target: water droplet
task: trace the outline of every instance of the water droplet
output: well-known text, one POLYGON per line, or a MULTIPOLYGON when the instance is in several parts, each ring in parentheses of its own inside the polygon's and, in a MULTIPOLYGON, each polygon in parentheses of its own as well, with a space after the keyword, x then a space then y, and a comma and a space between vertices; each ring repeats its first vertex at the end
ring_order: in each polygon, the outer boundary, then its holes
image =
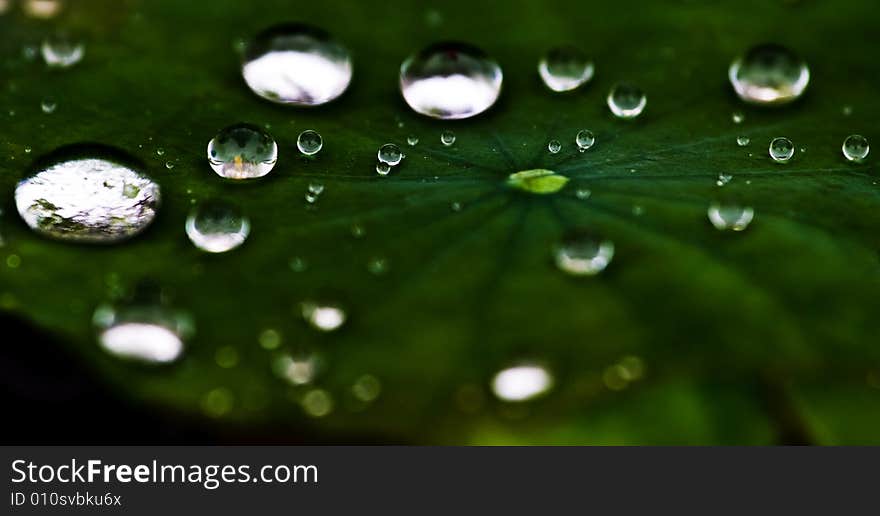
POLYGON ((171 363, 180 358, 184 349, 184 340, 193 332, 192 323, 186 316, 158 305, 135 305, 116 307, 108 305, 100 305, 95 311, 93 320, 99 332, 98 340, 101 347, 107 352, 117 358, 155 364, 171 363))
POLYGON ((57 34, 48 37, 42 42, 41 51, 44 60, 49 67, 58 68, 68 68, 78 63, 84 57, 85 47, 83 43, 64 34, 57 34))
POLYGON ((381 385, 378 379, 374 375, 366 374, 358 378, 352 386, 352 394, 359 400, 365 402, 372 402, 378 397, 381 391, 381 385))
POLYGON ((367 264, 367 269, 371 274, 376 275, 381 275, 385 274, 388 270, 388 260, 381 257, 377 257, 370 260, 367 264))
POLYGON ((306 301, 301 304, 301 312, 304 319, 315 329, 325 332, 329 332, 339 329, 345 322, 347 317, 346 313, 341 306, 333 304, 320 304, 310 301, 306 301))
POLYGON ((614 246, 612 242, 598 239, 585 231, 578 231, 566 235, 554 251, 555 263, 559 269, 568 274, 578 276, 586 276, 598 274, 606 268, 614 256, 614 246))
POLYGON ((524 364, 501 370, 493 378, 491 384, 492 389, 496 396, 502 400, 512 402, 519 402, 534 399, 548 392, 553 387, 553 377, 547 369, 539 365, 529 364, 524 364))
POLYGON ((323 141, 321 135, 317 132, 313 130, 307 130, 300 133, 297 139, 297 147, 301 153, 307 156, 311 156, 317 154, 323 148, 323 141))
POLYGON ((301 257, 295 256, 289 261, 289 265, 292 271, 297 272, 303 272, 308 268, 308 264, 307 260, 301 257))
POLYGON ((853 112, 853 108, 849 105, 844 105, 841 111, 843 115, 846 116, 851 116, 853 112))
POLYGON ((794 156, 795 150, 794 144, 788 138, 782 137, 777 137, 772 140, 769 147, 769 154, 774 161, 781 163, 787 162, 794 156))
POLYGON ((578 189, 576 192, 576 197, 581 200, 585 200, 591 197, 591 191, 588 189, 578 189))
POLYGON ((32 152, 32 148, 29 146, 25 146, 23 150, 24 150, 25 154, 29 154, 32 152))
POLYGON ((41 103, 41 109, 43 113, 48 114, 54 113, 57 107, 57 103, 52 99, 44 99, 41 103))
POLYGON ((209 417, 222 417, 232 410, 234 403, 234 397, 231 391, 225 388, 216 388, 206 393, 201 402, 202 409, 209 417))
POLYGON ((538 67, 539 74, 545 85, 554 92, 564 92, 573 90, 590 81, 594 74, 594 63, 578 48, 571 46, 552 48, 539 62, 538 67))
POLYGON ((733 178, 733 176, 729 174, 722 174, 719 174, 716 184, 718 186, 724 186, 730 182, 733 178))
POLYGON ((273 364, 273 368, 278 375, 289 383, 296 386, 305 385, 313 381, 317 371, 318 361, 314 355, 309 355, 296 357, 286 354, 279 356, 273 364))
POLYGON ((749 145, 751 139, 747 136, 738 136, 736 140, 738 146, 743 147, 749 145))
POLYGON ((161 147, 160 147, 156 149, 156 152, 157 156, 161 156, 160 157, 165 155, 165 149, 161 147))
POLYGON ((310 416, 319 418, 327 415, 331 413, 333 409, 333 399, 328 391, 321 389, 312 389, 303 396, 301 403, 304 411, 310 416))
POLYGON ((237 124, 223 129, 208 143, 207 152, 208 159, 212 169, 222 177, 233 179, 246 179, 262 177, 269 173, 276 163, 278 154, 277 145, 273 138, 261 128, 250 124, 237 124))
POLYGON ((842 151, 846 159, 849 161, 858 163, 863 161, 868 156, 870 149, 868 140, 864 136, 858 135, 849 135, 844 141, 842 147, 842 151))
POLYGON ((734 124, 741 124, 745 119, 745 115, 741 112, 738 111, 733 113, 731 117, 734 124))
POLYGON ((593 133, 589 130, 584 129, 578 132, 576 135, 575 141, 579 151, 584 152, 592 147, 595 143, 596 139, 593 133))
POLYGON ((450 204, 450 209, 454 212, 460 212, 462 208, 462 204, 460 202, 454 201, 450 204))
POLYGON ((250 89, 263 98, 276 103, 300 106, 312 106, 324 104, 337 98, 347 89, 352 77, 352 61, 348 50, 323 30, 303 24, 286 24, 270 28, 257 35, 246 47, 242 64, 242 74, 250 89))
POLYGON ((569 179, 550 170, 544 169, 534 169, 514 173, 509 175, 507 181, 508 186, 516 189, 535 194, 551 194, 559 191, 568 183, 569 179))
POLYGON ((220 253, 229 251, 238 247, 244 243, 250 231, 250 221, 236 207, 221 201, 209 201, 200 204, 190 213, 186 221, 185 229, 187 235, 194 245, 200 250, 212 253, 220 253))
POLYGON ((24 13, 29 17, 39 19, 50 19, 58 15, 63 10, 64 4, 61 0, 25 0, 22 6, 24 13))
POLYGON ((441 133, 440 137, 441 143, 445 146, 450 146, 454 144, 456 140, 456 135, 450 130, 446 130, 441 133))
POLYGON ((404 155, 401 150, 397 145, 390 143, 381 146, 378 151, 378 160, 389 165, 394 166, 398 165, 404 157, 404 155))
POLYGON ((553 139, 555 140, 551 140, 548 144, 548 149, 550 153, 555 154, 559 153, 561 151, 562 145, 560 141, 553 139))
POLYGON ((631 83, 617 83, 610 91, 607 97, 607 103, 614 116, 623 119, 631 119, 639 116, 643 111, 646 105, 647 99, 643 91, 637 86, 631 83))
POLYGON ((462 119, 478 115, 491 107, 500 95, 503 76, 500 66, 483 51, 473 46, 461 43, 444 42, 432 45, 406 59, 400 68, 400 88, 405 101, 414 111, 427 116, 440 119, 462 119))
POLYGON ((388 163, 383 162, 379 161, 381 162, 377 162, 375 169, 377 173, 381 176, 387 176, 390 172, 392 168, 388 163))
POLYGON ((170 161, 167 161, 165 164, 165 168, 169 170, 173 169, 175 165, 174 162, 170 161))
POLYGON ((309 183, 308 187, 308 191, 313 194, 318 195, 322 194, 325 188, 323 184, 319 182, 314 182, 314 181, 309 183))
POLYGON ((729 67, 729 79, 738 96, 748 103, 769 105, 788 103, 800 97, 808 86, 810 74, 807 64, 790 49, 776 44, 762 44, 752 48, 744 55, 736 59, 729 67))
POLYGON ((16 205, 21 218, 36 232, 58 239, 87 242, 117 242, 137 235, 151 223, 159 206, 160 190, 158 185, 141 172, 140 163, 122 152, 108 147, 80 145, 65 147, 38 161, 35 172, 17 185, 15 192, 16 205))
POLYGON ((277 330, 269 328, 262 331, 258 336, 258 342, 263 349, 270 350, 277 349, 281 343, 281 334, 277 330))
POLYGON ((712 203, 709 207, 707 213, 709 220, 716 229, 723 230, 742 231, 746 229, 751 222, 754 216, 754 210, 750 207, 741 206, 733 204, 726 204, 712 203))
POLYGON ((412 146, 416 146, 419 142, 419 137, 415 135, 411 135, 407 137, 407 141, 408 145, 412 146))

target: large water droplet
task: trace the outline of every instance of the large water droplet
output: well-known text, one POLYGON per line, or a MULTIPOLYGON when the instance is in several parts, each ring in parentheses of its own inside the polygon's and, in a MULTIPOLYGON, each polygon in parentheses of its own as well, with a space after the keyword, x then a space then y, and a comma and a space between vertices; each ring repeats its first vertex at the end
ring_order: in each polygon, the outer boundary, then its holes
POLYGON ((398 165, 404 157, 404 155, 401 150, 397 145, 390 143, 381 146, 378 151, 378 160, 389 165, 394 166, 398 165))
POLYGON ((303 155, 310 156, 317 154, 323 148, 323 141, 321 136, 317 131, 311 130, 307 130, 300 133, 297 139, 297 148, 303 155))
POLYGON ((853 162, 860 162, 867 158, 870 150, 869 142, 864 136, 858 135, 849 135, 844 141, 842 147, 842 151, 846 159, 853 162))
POLYGON ((544 169, 534 169, 514 173, 509 175, 507 181, 508 186, 516 189, 535 194, 551 194, 559 191, 568 183, 569 179, 550 170, 544 169))
POLYGON ((114 242, 127 239, 143 231, 154 219, 160 198, 160 187, 143 173, 138 162, 120 151, 108 147, 92 145, 79 145, 62 148, 37 162, 34 173, 19 183, 15 191, 15 199, 18 212, 27 225, 39 233, 58 239, 87 242, 114 242))
POLYGON ((223 129, 208 143, 207 154, 210 165, 217 174, 223 177, 233 179, 246 179, 262 177, 270 172, 276 163, 278 154, 277 145, 273 138, 265 131, 255 125, 247 124, 237 124, 223 129))
POLYGON ((303 24, 287 24, 270 28, 257 35, 246 47, 242 64, 242 74, 247 84, 258 95, 275 103, 303 106, 313 106, 326 103, 338 97, 347 89, 352 77, 352 63, 349 51, 323 30, 303 24))
POLYGON ((473 46, 461 43, 446 42, 432 45, 406 59, 400 68, 400 89, 407 104, 418 113, 438 119, 460 119, 472 117, 485 111, 495 103, 500 94, 503 77, 500 66, 483 51, 473 46))
POLYGON ((577 146, 580 152, 584 152, 590 148, 595 144, 596 139, 593 133, 589 130, 582 130, 577 133, 575 140, 577 146))
POLYGON ((554 252, 554 259, 558 268, 566 273, 577 276, 586 276, 598 274, 606 268, 614 256, 614 244, 610 241, 598 239, 585 231, 577 231, 565 236, 554 252))
POLYGON ((44 39, 41 48, 41 53, 47 65, 54 68, 68 68, 78 63, 84 57, 85 47, 82 42, 64 34, 57 34, 44 39))
POLYGON ((187 218, 185 228, 187 236, 198 249, 212 253, 222 253, 238 247, 244 243, 250 231, 250 224, 248 219, 233 205, 220 201, 209 201, 201 204, 194 209, 187 218))
POLYGON ((772 140, 769 147, 769 154, 774 161, 781 163, 787 163, 794 155, 795 151, 795 147, 792 141, 784 137, 777 137, 772 140))
POLYGON ((326 332, 337 330, 344 324, 347 318, 346 312, 341 306, 334 304, 321 304, 311 301, 306 301, 301 304, 301 312, 304 319, 315 329, 326 332))
POLYGON ((192 332, 192 322, 186 317, 159 305, 151 306, 133 306, 115 307, 108 305, 102 305, 96 309, 93 320, 99 331, 98 341, 102 349, 117 358, 153 364, 167 364, 175 361, 182 355, 184 348, 184 341, 192 332))
POLYGON ((545 85, 553 91, 558 92, 571 91, 590 81, 594 74, 594 63, 579 49, 572 46, 565 46, 552 49, 539 61, 538 68, 539 74, 545 85))
POLYGON ((709 220, 716 229, 723 230, 742 231, 746 229, 751 222, 754 216, 754 210, 750 207, 731 204, 726 204, 712 203, 709 207, 707 213, 709 220))
POLYGON ((547 369, 539 365, 529 364, 524 364, 500 370, 492 379, 491 386, 493 391, 497 397, 505 401, 518 402, 534 399, 549 391, 553 385, 553 377, 547 369))
POLYGON ((762 44, 752 48, 744 55, 736 59, 729 67, 729 79, 738 96, 743 100, 750 103, 767 105, 788 103, 800 97, 806 89, 810 79, 810 74, 807 64, 790 49, 776 44, 762 44))
POLYGON ((609 107, 614 116, 623 119, 631 119, 639 116, 643 111, 646 105, 647 99, 642 89, 631 83, 617 83, 610 91, 606 99, 609 107))

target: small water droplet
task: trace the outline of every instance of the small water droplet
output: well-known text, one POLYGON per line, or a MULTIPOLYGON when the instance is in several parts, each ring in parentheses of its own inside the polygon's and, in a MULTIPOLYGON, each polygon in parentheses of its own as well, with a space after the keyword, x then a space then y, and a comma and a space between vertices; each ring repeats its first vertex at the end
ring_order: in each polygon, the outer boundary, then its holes
POLYGON ((41 53, 45 62, 49 67, 56 68, 67 68, 76 64, 82 60, 85 52, 85 46, 82 42, 67 35, 59 33, 48 37, 43 40, 41 47, 41 53))
POLYGON ((707 213, 709 220, 716 229, 721 230, 743 231, 747 228, 753 219, 754 215, 754 210, 750 207, 733 204, 728 204, 712 203, 709 207, 707 213))
POLYGON ((402 160, 405 157, 400 148, 396 144, 388 143, 380 147, 377 153, 379 161, 394 166, 398 165, 402 160))
POLYGON ((257 126, 249 124, 236 124, 223 129, 208 143, 207 152, 208 159, 212 169, 221 177, 233 179, 246 179, 262 177, 269 173, 275 165, 278 155, 277 144, 269 134, 257 126))
POLYGON ((534 399, 546 393, 552 388, 554 380, 551 374, 545 367, 534 364, 522 364, 499 371, 492 380, 491 385, 492 390, 499 399, 510 402, 520 402, 534 399))
POLYGON ((499 97, 503 78, 500 66, 483 51, 473 46, 461 43, 445 42, 432 45, 406 59, 400 67, 400 90, 407 104, 416 112, 433 118, 444 119, 460 119, 472 117, 489 109, 499 97))
POLYGON ((165 168, 169 170, 173 169, 175 165, 174 162, 170 161, 166 161, 165 166, 165 168))
POLYGON ((733 176, 729 174, 725 174, 721 173, 723 174, 719 174, 718 178, 716 181, 716 185, 719 186, 724 186, 730 182, 733 178, 733 176))
POLYGON ((783 137, 777 137, 772 140, 769 147, 769 154, 774 161, 781 163, 786 163, 794 156, 795 150, 795 146, 790 139, 783 137))
POLYGON ((339 329, 345 322, 347 318, 347 314, 341 306, 334 304, 321 304, 311 301, 306 301, 301 304, 301 313, 303 317, 310 326, 325 333, 339 329))
POLYGON ((412 146, 416 146, 419 142, 419 137, 415 135, 411 135, 407 137, 407 141, 408 145, 412 146))
POLYGON ((117 242, 134 236, 144 230, 153 220, 158 208, 160 195, 159 186, 140 171, 140 164, 134 159, 118 150, 102 146, 77 145, 62 148, 40 160, 35 172, 17 184, 15 198, 20 217, 36 232, 58 239, 87 242, 117 242))
POLYGON ((328 391, 321 389, 313 389, 306 393, 303 397, 301 401, 302 408, 309 416, 318 418, 326 416, 332 412, 334 406, 332 397, 328 391))
POLYGON ((316 195, 323 193, 325 187, 322 183, 313 181, 309 183, 308 187, 308 191, 316 195))
POLYGON ((580 130, 576 135, 575 142, 580 152, 584 152, 592 147, 595 143, 596 139, 594 134, 589 130, 580 130))
POLYGON ((442 144, 447 147, 452 145, 456 142, 456 137, 455 133, 450 130, 446 130, 441 133, 440 138, 442 144))
POLYGON ((46 114, 50 114, 54 113, 57 107, 57 103, 52 99, 48 99, 48 98, 41 101, 41 108, 42 112, 46 114))
POLYGON ((307 260, 301 257, 297 256, 292 258, 289 262, 289 266, 293 272, 302 272, 306 270, 308 266, 307 260))
POLYGON ((235 206, 221 201, 207 201, 197 206, 188 216, 185 227, 186 233, 190 240, 198 249, 211 253, 223 253, 236 248, 243 244, 250 232, 250 221, 235 206))
POLYGON ((851 116, 853 112, 853 108, 849 105, 845 105, 842 109, 842 114, 845 116, 851 116))
POLYGON ((60 14, 64 7, 64 2, 61 0, 25 0, 22 6, 22 9, 26 16, 37 19, 50 19, 60 14))
POLYGON ((163 157, 165 153, 165 149, 161 147, 160 147, 156 149, 156 154, 161 157, 162 155, 163 157))
POLYGON ((587 189, 578 189, 576 192, 576 197, 581 200, 585 200, 591 197, 591 190, 587 189))
POLYGON ((316 375, 318 367, 318 360, 314 355, 294 356, 283 354, 274 361, 273 368, 278 375, 292 385, 296 386, 305 385, 311 383, 316 375))
POLYGON ((555 140, 551 140, 548 144, 548 149, 550 153, 555 154, 559 153, 561 151, 562 145, 560 141, 553 139, 555 140))
POLYGON ((603 271, 611 261, 614 255, 614 246, 611 241, 599 239, 584 231, 576 231, 565 236, 554 252, 555 263, 560 270, 570 275, 581 276, 595 275, 603 271))
POLYGON ((617 83, 610 91, 607 97, 607 104, 614 116, 623 119, 632 119, 638 117, 643 111, 647 102, 646 94, 637 86, 631 83, 617 83))
POLYGON ((303 155, 310 156, 317 154, 323 148, 323 140, 320 134, 313 130, 305 130, 299 134, 296 144, 298 149, 303 155))
POLYGON ((738 146, 743 147, 749 145, 751 139, 747 136, 742 136, 742 135, 737 137, 736 141, 738 146))
POLYGON ((367 270, 372 274, 377 275, 381 275, 385 274, 388 270, 388 260, 381 257, 377 257, 370 260, 367 264, 367 270))
POLYGON ((387 176, 391 172, 392 168, 388 163, 383 162, 379 161, 381 162, 377 162, 375 169, 377 173, 381 176, 387 176))
POLYGON ((169 309, 158 304, 152 305, 131 304, 121 306, 101 305, 94 311, 93 320, 99 332, 98 338, 100 346, 107 352, 117 358, 142 362, 150 364, 165 364, 173 362, 180 358, 184 350, 184 341, 193 332, 192 321, 183 314, 169 309))
POLYGON ((538 72, 545 85, 554 92, 564 92, 574 90, 590 81, 594 74, 594 63, 578 48, 571 46, 564 46, 551 49, 538 63, 538 72))
POLYGON ((729 69, 729 79, 738 96, 748 103, 769 105, 789 103, 800 97, 807 88, 810 78, 810 73, 806 62, 789 49, 778 44, 762 44, 752 48, 742 56, 733 61, 729 69))
POLYGON ((263 98, 276 103, 300 106, 313 106, 327 103, 340 96, 349 86, 352 76, 352 61, 349 51, 323 30, 303 24, 287 24, 268 28, 247 44, 242 62, 242 76, 252 91, 263 98))
POLYGON ((734 112, 731 116, 733 123, 737 124, 741 124, 745 119, 745 115, 742 112, 738 111, 734 112))
POLYGON ((23 150, 24 150, 25 154, 29 154, 32 152, 32 148, 29 146, 25 146, 23 150))
POLYGON ((854 134, 847 137, 844 141, 842 147, 842 151, 846 159, 849 161, 858 163, 864 161, 869 154, 870 148, 868 140, 863 136, 854 134))
POLYGON ((366 374, 359 377, 352 386, 352 394, 359 400, 365 402, 372 402, 378 397, 381 391, 381 385, 378 379, 374 375, 366 374))

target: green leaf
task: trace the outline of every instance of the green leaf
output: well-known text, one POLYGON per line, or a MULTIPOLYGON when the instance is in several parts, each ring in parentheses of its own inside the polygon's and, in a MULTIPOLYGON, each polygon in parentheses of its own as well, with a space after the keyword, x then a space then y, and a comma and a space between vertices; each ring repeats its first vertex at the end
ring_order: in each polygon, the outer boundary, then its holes
MULTIPOLYGON (((425 443, 767 444, 780 442, 879 443, 880 407, 877 300, 880 296, 880 195, 874 155, 861 165, 845 162, 839 146, 853 132, 878 142, 880 65, 870 54, 880 13, 873 2, 675 2, 505 2, 503 9, 450 0, 428 9, 416 2, 367 3, 255 1, 81 0, 51 21, 30 19, 16 9, 0 15, 1 121, 0 307, 58 335, 59 343, 83 357, 108 388, 136 404, 170 408, 209 419, 211 424, 314 435, 325 441, 357 442, 374 435, 386 441, 425 443), (31 232, 14 212, 13 189, 37 157, 75 142, 95 142, 121 148, 145 162, 164 193, 159 215, 147 232, 130 242, 105 247, 50 241, 31 232), (324 27, 351 49, 355 62, 354 83, 340 99, 317 109, 290 109, 254 96, 240 77, 236 41, 286 19, 324 27), (444 123, 411 112, 398 92, 398 66, 405 57, 431 42, 450 39, 473 42, 498 60, 505 72, 502 98, 489 112, 472 119, 444 123), (158 369, 124 363, 99 350, 91 313, 145 279, 161 285, 171 305, 190 313, 197 330, 180 362, 158 369), (812 82, 804 98, 789 106, 767 109, 742 105, 726 81, 726 67, 736 55, 769 38, 798 50, 812 67, 812 82), (219 129, 239 121, 265 126, 279 144, 279 163, 265 179, 239 183, 223 182, 208 166, 204 146, 219 129), (215 197, 239 204, 252 221, 251 237, 240 249, 216 256, 200 252, 185 238, 184 221, 193 204, 215 197), (549 47, 570 41, 595 56, 596 78, 572 94, 553 94, 539 82, 535 63, 549 47), (568 277, 554 267, 553 248, 568 231, 584 229, 615 243, 614 260, 594 277, 568 277), (556 380, 549 394, 524 404, 499 401, 489 387, 495 372, 522 361, 544 364, 556 380), (49 70, 26 52, 59 27, 84 35, 87 45, 84 61, 65 71, 49 70), (647 110, 634 121, 615 120, 604 103, 609 88, 620 79, 638 83, 648 94, 647 110), (754 222, 743 232, 718 232, 705 212, 713 200, 753 206, 754 222), (339 303, 349 318, 337 332, 318 333, 303 320, 300 303, 315 300, 339 303), (310 354, 320 358, 313 384, 295 386, 276 375, 279 359, 310 354), (388 177, 375 175, 376 149, 388 141, 400 145, 408 156, 388 177), (771 138, 785 135, 800 149, 790 164, 775 164, 766 153, 771 138), (297 154, 295 137, 306 128, 322 133, 325 148, 311 160, 297 154), (580 154, 573 139, 581 128, 596 133, 596 146, 580 154), (304 201, 309 183, 326 187, 315 204, 304 201), (635 358, 645 369, 634 379, 620 366, 635 358), (302 408, 314 402, 330 413, 315 418, 302 408), (438 141, 443 129, 458 135, 451 148, 438 141), (559 155, 546 151, 550 138, 564 142, 559 155), (51 115, 39 107, 46 98, 58 103, 51 115), (724 187, 716 185, 720 173, 734 176, 724 187), (752 139, 747 147, 736 146, 740 134, 752 139), (739 110, 746 116, 740 125, 730 119, 739 110)), ((4 346, 26 346, 28 342, 4 340, 4 346)))

